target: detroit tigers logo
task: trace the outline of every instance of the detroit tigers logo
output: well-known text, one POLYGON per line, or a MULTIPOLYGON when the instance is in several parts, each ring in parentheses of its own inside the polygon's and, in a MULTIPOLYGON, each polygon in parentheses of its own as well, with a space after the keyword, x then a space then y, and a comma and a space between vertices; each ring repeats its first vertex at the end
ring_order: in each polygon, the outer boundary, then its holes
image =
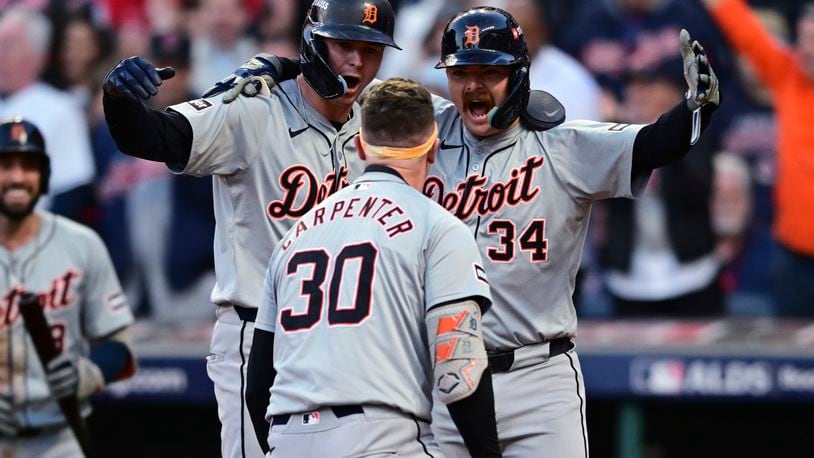
MULTIPOLYGON (((77 298, 73 291, 76 281, 82 276, 81 272, 75 269, 68 269, 66 272, 52 280, 49 290, 37 293, 40 305, 45 311, 62 309, 70 306, 76 302, 77 298)), ((14 326, 20 319, 21 315, 18 304, 20 297, 27 289, 20 285, 16 285, 0 297, 0 331, 14 326)))
POLYGON ((22 145, 27 143, 27 134, 23 125, 19 124, 15 124, 11 126, 10 136, 12 141, 22 145))
POLYGON ((480 30, 479 26, 467 26, 466 30, 464 34, 465 38, 464 46, 474 46, 478 44, 479 40, 480 30))
POLYGON ((534 173, 543 166, 544 159, 541 155, 527 158, 525 164, 510 171, 510 179, 504 182, 496 181, 486 188, 487 177, 476 175, 470 175, 462 182, 458 183, 453 191, 445 192, 444 182, 439 178, 434 176, 428 177, 424 184, 423 192, 430 198, 435 200, 445 208, 464 222, 474 215, 483 216, 497 212, 506 204, 513 206, 530 202, 538 196, 540 192, 539 187, 533 185, 534 173))
POLYGON ((362 24, 366 23, 373 24, 377 23, 377 17, 378 9, 376 5, 370 4, 365 4, 364 12, 364 16, 362 20, 362 24))
POLYGON ((324 200, 328 196, 339 189, 351 185, 347 179, 348 173, 347 167, 341 166, 338 175, 334 172, 329 173, 322 183, 309 168, 303 165, 294 165, 284 170, 279 178, 279 184, 284 193, 282 199, 269 202, 266 210, 268 217, 273 219, 298 218, 304 215, 313 207, 324 200))

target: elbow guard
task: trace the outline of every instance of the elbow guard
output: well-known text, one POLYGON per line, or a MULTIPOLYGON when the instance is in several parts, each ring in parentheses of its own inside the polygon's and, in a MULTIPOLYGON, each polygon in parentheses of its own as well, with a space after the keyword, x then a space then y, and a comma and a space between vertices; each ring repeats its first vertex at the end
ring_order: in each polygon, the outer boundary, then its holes
POLYGON ((429 311, 426 318, 427 330, 434 363, 433 367, 434 385, 440 400, 447 405, 470 396, 478 387, 482 375, 488 364, 487 356, 481 334, 481 309, 473 300, 436 307, 429 311))

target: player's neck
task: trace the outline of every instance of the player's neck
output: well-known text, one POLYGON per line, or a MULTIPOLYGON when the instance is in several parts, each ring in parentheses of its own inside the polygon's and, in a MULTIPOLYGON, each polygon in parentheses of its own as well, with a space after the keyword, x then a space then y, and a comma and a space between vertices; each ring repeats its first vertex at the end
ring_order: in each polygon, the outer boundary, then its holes
POLYGON ((347 121, 352 110, 353 105, 353 101, 347 102, 341 98, 332 100, 325 99, 316 92, 304 79, 301 74, 296 80, 305 101, 329 121, 333 123, 343 123, 347 121))
POLYGON ((27 243, 35 237, 38 230, 41 218, 37 213, 33 212, 20 220, 11 219, 5 216, 0 216, 0 244, 9 251, 13 251, 27 243))

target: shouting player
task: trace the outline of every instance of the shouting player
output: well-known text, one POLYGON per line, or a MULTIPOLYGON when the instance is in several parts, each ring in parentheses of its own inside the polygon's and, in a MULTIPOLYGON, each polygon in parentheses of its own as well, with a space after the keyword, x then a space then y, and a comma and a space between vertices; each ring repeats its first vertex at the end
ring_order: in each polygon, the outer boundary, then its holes
POLYGON ((481 316, 490 303, 489 290, 475 242, 465 225, 420 193, 429 165, 434 159, 438 143, 431 96, 427 90, 411 80, 391 79, 372 88, 362 107, 362 131, 356 140, 360 158, 366 162, 365 173, 350 186, 317 205, 292 228, 277 247, 267 270, 263 302, 258 313, 250 363, 247 395, 259 441, 267 441, 277 456, 327 457, 372 456, 373 451, 400 457, 441 457, 429 426, 433 387, 448 408, 473 457, 499 456, 491 380, 480 329, 481 316))
MULTIPOLYGON (((497 8, 478 7, 462 12, 450 20, 443 34, 441 59, 437 66, 446 70, 452 104, 440 104, 436 110, 441 150, 424 186, 424 193, 439 202, 471 228, 485 261, 495 303, 484 319, 484 337, 492 371, 500 442, 505 457, 551 456, 565 458, 588 457, 583 378, 574 345, 577 322, 572 296, 592 203, 600 198, 631 197, 642 191, 651 170, 683 158, 719 103, 718 84, 700 45, 681 32, 685 76, 690 87, 686 99, 661 116, 656 123, 644 126, 583 121, 567 122, 549 130, 531 131, 516 116, 528 97, 528 67, 530 62, 521 28, 509 14, 497 8)), ((437 406, 433 412, 433 430, 446 457, 465 457, 468 453, 446 410, 437 406)))
POLYGON ((48 212, 34 210, 40 196, 47 193, 51 167, 43 137, 37 127, 18 116, 0 122, 0 263, 3 272, 0 276, 0 441, 0 457, 45 458, 83 457, 80 447, 56 401, 66 397, 78 397, 85 415, 90 412, 88 398, 108 383, 130 377, 136 368, 126 329, 134 319, 108 254, 100 238, 88 228, 48 212), (43 367, 24 325, 18 304, 23 293, 36 293, 60 353, 43 367))
MULTIPOLYGON (((155 94, 163 78, 171 77, 168 69, 157 70, 141 56, 125 59, 112 69, 104 81, 105 114, 115 140, 124 153, 145 159, 166 162, 173 171, 196 176, 214 175, 215 247, 216 284, 211 295, 218 311, 206 370, 214 383, 221 423, 222 455, 226 457, 262 456, 244 406, 245 368, 252 339, 253 325, 262 290, 263 276, 274 246, 301 215, 361 173, 354 141, 359 129, 357 96, 378 72, 385 46, 397 47, 393 40, 394 13, 387 0, 315 0, 311 6, 303 28, 300 57, 302 74, 275 87, 269 97, 241 98, 225 105, 220 97, 211 97, 175 105, 163 112, 151 110, 142 102, 155 94)), ((300 65, 287 64, 275 58, 271 60, 255 59, 243 70, 250 72, 273 66, 272 74, 281 79, 300 70, 300 65)))

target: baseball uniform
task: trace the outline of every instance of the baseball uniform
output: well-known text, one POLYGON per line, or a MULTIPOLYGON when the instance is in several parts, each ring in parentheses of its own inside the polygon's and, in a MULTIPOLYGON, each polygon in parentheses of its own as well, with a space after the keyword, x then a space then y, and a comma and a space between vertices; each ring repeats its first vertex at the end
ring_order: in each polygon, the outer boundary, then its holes
POLYGON ((277 371, 266 416, 272 425, 268 436, 273 456, 377 456, 373 452, 408 457, 441 456, 429 427, 433 382, 431 353, 425 322, 427 312, 435 306, 472 299, 488 305, 489 290, 475 243, 469 230, 458 220, 404 182, 392 169, 372 165, 355 183, 319 204, 292 228, 275 251, 267 270, 263 302, 257 315, 257 328, 274 333, 274 367, 277 371))
POLYGON ((211 300, 219 306, 207 366, 208 374, 214 383, 222 429, 222 455, 227 456, 262 456, 251 426, 251 421, 244 407, 245 370, 253 335, 253 320, 262 294, 263 276, 274 246, 298 218, 338 189, 349 184, 349 177, 359 176, 361 169, 353 139, 359 129, 356 103, 350 118, 339 130, 305 101, 295 79, 279 83, 268 97, 241 97, 229 104, 222 104, 220 96, 186 102, 170 107, 188 120, 194 133, 189 161, 183 166, 170 166, 173 171, 196 176, 212 175, 216 224, 214 246, 216 281, 211 300))
MULTIPOLYGON (((89 341, 107 336, 133 323, 133 317, 106 250, 100 238, 92 230, 66 219, 41 210, 39 227, 35 237, 24 245, 12 251, 0 246, 0 289, 2 296, 0 303, 0 387, 0 395, 9 398, 15 407, 16 419, 21 428, 17 438, 0 437, 0 451, 18 457, 58 457, 83 456, 76 440, 66 425, 64 417, 50 392, 44 371, 25 327, 17 304, 21 293, 28 291, 38 294, 58 347, 72 355, 74 360, 89 356, 89 341)), ((90 405, 83 400, 82 415, 90 414, 90 405)))
MULTIPOLYGON (((593 201, 604 198, 633 196, 642 189, 648 177, 631 177, 632 147, 641 126, 580 121, 569 122, 542 133, 518 127, 480 141, 467 132, 453 104, 436 99, 436 114, 441 142, 438 155, 424 186, 424 193, 461 219, 475 236, 492 288, 494 306, 484 318, 484 336, 492 368, 499 436, 505 457, 539 456, 542 451, 551 456, 564 457, 587 456, 584 391, 580 367, 570 339, 575 336, 577 321, 572 295, 593 201)), ((438 407, 433 410, 433 429, 446 456, 468 456, 445 409, 438 407)))

